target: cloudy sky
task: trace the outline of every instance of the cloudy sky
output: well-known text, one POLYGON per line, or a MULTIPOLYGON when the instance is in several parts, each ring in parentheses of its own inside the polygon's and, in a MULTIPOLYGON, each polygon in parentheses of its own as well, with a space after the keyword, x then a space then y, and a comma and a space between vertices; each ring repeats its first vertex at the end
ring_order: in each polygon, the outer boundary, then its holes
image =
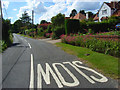
POLYGON ((31 17, 32 12, 32 8, 34 10, 35 18, 34 16, 35 24, 39 23, 37 24, 39 24, 41 20, 45 20, 50 21, 52 17, 58 14, 59 13, 65 14, 65 16, 69 16, 70 14, 72 9, 76 9, 78 13, 80 10, 91 11, 94 13, 96 13, 104 1, 105 2, 109 2, 112 0, 2 0, 3 15, 5 19, 7 19, 5 18, 11 19, 11 23, 15 23, 13 22, 20 18, 21 17, 22 13, 26 10, 31 17))

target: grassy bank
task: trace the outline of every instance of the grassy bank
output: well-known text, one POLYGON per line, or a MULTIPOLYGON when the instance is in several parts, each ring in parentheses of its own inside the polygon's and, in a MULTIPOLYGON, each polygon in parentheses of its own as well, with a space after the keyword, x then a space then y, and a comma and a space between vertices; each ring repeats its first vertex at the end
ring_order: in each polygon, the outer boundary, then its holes
POLYGON ((12 33, 11 33, 7 41, 1 40, 0 41, 0 53, 1 53, 9 46, 13 43, 13 37, 12 33))
POLYGON ((75 55, 86 64, 90 67, 97 70, 105 75, 113 78, 116 79, 118 78, 118 58, 108 55, 107 55, 100 53, 99 53, 92 51, 89 49, 81 47, 69 45, 69 44, 60 43, 56 43, 56 46, 60 47, 65 51, 70 54, 75 55), (87 56, 85 54, 91 54, 87 56))

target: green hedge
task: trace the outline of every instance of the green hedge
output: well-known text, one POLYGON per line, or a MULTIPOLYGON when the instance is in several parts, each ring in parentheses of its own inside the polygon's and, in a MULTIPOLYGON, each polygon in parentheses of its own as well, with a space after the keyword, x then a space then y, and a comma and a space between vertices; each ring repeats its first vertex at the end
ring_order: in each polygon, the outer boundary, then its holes
POLYGON ((73 19, 69 19, 65 20, 65 33, 67 34, 74 33, 78 33, 80 29, 80 24, 79 20, 73 19))

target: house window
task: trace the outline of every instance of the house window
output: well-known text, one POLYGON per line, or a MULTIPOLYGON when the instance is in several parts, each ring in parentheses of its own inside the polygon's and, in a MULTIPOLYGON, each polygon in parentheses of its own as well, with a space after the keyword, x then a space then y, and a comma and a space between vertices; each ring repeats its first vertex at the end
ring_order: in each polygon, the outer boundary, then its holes
POLYGON ((102 13, 103 15, 107 14, 107 9, 103 10, 102 9, 102 13))

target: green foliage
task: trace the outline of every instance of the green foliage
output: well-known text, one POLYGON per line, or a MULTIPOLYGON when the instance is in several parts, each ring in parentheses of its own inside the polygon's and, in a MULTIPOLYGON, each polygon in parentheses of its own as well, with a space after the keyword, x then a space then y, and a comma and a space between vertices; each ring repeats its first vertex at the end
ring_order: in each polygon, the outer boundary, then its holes
POLYGON ((58 26, 64 25, 65 18, 64 15, 63 15, 60 13, 58 14, 54 17, 51 18, 52 26, 53 29, 57 27, 58 26))
POLYGON ((93 29, 91 30, 95 33, 100 32, 107 32, 111 30, 114 30, 115 29, 115 25, 118 23, 120 23, 120 17, 113 17, 115 16, 111 17, 107 20, 105 20, 101 22, 93 22, 90 20, 91 21, 87 21, 83 20, 85 21, 80 21, 80 31, 79 32, 83 33, 87 33, 88 31, 88 29, 93 29), (86 28, 87 31, 85 31, 86 28))
POLYGON ((9 19, 5 19, 7 20, 3 19, 2 22, 2 41, 0 41, 0 43, 2 47, 2 49, 0 49, 0 52, 2 50, 3 51, 9 46, 11 45, 13 41, 12 38, 13 37, 10 29, 11 29, 11 24, 9 19))
POLYGON ((70 17, 74 17, 77 13, 78 12, 74 9, 73 9, 70 14, 70 17))
POLYGON ((38 32, 38 36, 45 36, 45 30, 44 32, 43 28, 39 28, 37 34, 38 32))
POLYGON ((43 24, 48 22, 45 20, 41 20, 40 24, 43 24))
POLYGON ((48 25, 46 32, 47 33, 52 33, 52 25, 48 25))
POLYGON ((27 24, 29 24, 31 20, 30 16, 28 16, 28 14, 25 10, 24 13, 23 12, 22 17, 19 18, 22 20, 22 23, 27 24))
POLYGON ((73 19, 67 19, 65 22, 65 30, 66 34, 74 33, 78 33, 80 29, 80 24, 79 20, 73 19))
POLYGON ((65 34, 65 30, 64 26, 57 26, 54 30, 53 34, 54 32, 54 34, 52 38, 54 39, 59 39, 62 34, 65 34), (54 37, 55 37, 56 38, 54 38, 54 37))
POLYGON ((85 10, 81 10, 78 12, 84 15, 86 15, 85 10))
POLYGON ((73 45, 84 47, 91 49, 92 51, 101 52, 99 53, 109 54, 110 55, 119 57, 120 53, 119 50, 120 52, 120 41, 119 40, 111 39, 113 38, 108 39, 102 38, 104 39, 97 39, 93 37, 87 36, 76 36, 78 37, 74 36, 64 36, 60 39, 62 39, 62 42, 67 43, 73 45))
POLYGON ((10 20, 8 19, 4 20, 3 18, 2 23, 2 40, 7 41, 9 38, 10 32, 9 34, 10 26, 10 20))
POLYGON ((58 14, 54 17, 53 16, 51 20, 52 22, 52 31, 53 33, 52 38, 54 39, 61 38, 59 36, 63 34, 64 34, 65 30, 65 25, 64 27, 65 19, 64 15, 63 15, 60 13, 58 14))

